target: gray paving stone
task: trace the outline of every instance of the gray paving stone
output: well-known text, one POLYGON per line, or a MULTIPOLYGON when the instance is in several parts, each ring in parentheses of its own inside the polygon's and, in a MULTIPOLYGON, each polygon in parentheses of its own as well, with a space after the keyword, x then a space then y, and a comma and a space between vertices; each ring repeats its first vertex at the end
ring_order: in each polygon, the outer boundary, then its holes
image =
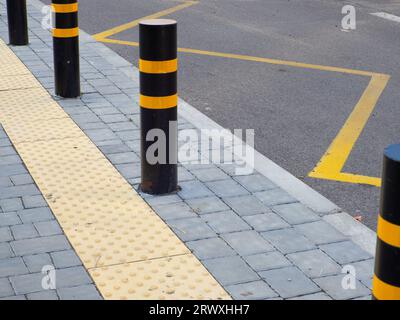
POLYGON ((28 294, 27 295, 27 299, 30 300, 59 300, 56 290, 48 290, 44 291, 36 292, 28 294))
POLYGON ((8 187, 13 185, 13 184, 9 178, 10 177, 0 177, 0 188, 3 187, 8 187))
POLYGON ((217 212, 229 210, 229 207, 217 197, 208 197, 204 198, 190 199, 186 200, 187 204, 197 213, 201 215, 202 214, 212 213, 217 212))
MULTIPOLYGON (((129 147, 126 145, 122 143, 114 145, 108 145, 99 147, 100 150, 105 154, 117 154, 121 153, 130 152, 131 151, 129 147)), ((132 162, 134 161, 129 161, 132 162)))
POLYGON ((117 136, 112 130, 108 129, 95 129, 91 130, 85 130, 86 136, 87 134, 89 138, 96 143, 96 142, 100 141, 109 140, 113 140, 118 138, 117 136))
POLYGON ((0 259, 10 258, 14 256, 14 254, 8 242, 2 242, 4 243, 0 243, 0 259))
POLYGON ((169 225, 172 229, 182 241, 187 242, 185 241, 190 241, 211 238, 217 236, 215 232, 201 219, 196 217, 197 218, 191 218, 174 220, 169 223, 169 225))
POLYGON ((21 220, 18 215, 14 212, 12 213, 0 213, 0 227, 5 226, 10 226, 14 225, 21 224, 21 220))
POLYGON ((23 295, 17 295, 12 296, 3 298, 0 298, 0 300, 26 300, 25 296, 23 295))
POLYGON ((182 200, 179 196, 175 194, 173 194, 169 195, 151 196, 146 197, 146 202, 152 206, 158 206, 162 205, 175 203, 182 202, 182 200))
POLYGON ((178 179, 179 183, 184 182, 182 181, 187 181, 195 179, 195 178, 188 170, 181 166, 179 166, 178 169, 178 179))
POLYGON ((320 246, 321 250, 328 254, 330 257, 340 264, 346 264, 359 261, 364 260, 371 258, 371 255, 366 252, 353 242, 351 241, 343 241, 345 242, 334 243, 320 246))
POLYGON ((249 193, 249 192, 236 182, 232 180, 222 180, 220 181, 209 182, 205 184, 209 187, 217 196, 224 198, 222 197, 231 197, 250 194, 249 193))
POLYGON ((23 185, 35 183, 29 174, 21 174, 19 175, 15 175, 10 177, 14 185, 23 185))
POLYGON ((318 287, 298 269, 294 267, 285 267, 287 268, 276 269, 268 271, 264 271, 259 273, 262 278, 266 280, 266 281, 280 296, 284 298, 288 298, 314 293, 320 291, 318 287))
POLYGON ((270 207, 281 204, 284 204, 296 202, 297 200, 295 199, 286 192, 279 188, 275 188, 277 189, 271 189, 266 191, 258 192, 254 193, 255 196, 260 200, 267 206, 270 207))
POLYGON ((233 178, 237 181, 244 187, 249 191, 253 193, 268 190, 275 188, 276 188, 276 185, 272 183, 272 182, 262 175, 258 174, 252 174, 254 175, 237 176, 233 178))
POLYGON ((13 239, 10 228, 8 227, 1 227, 0 230, 0 242, 7 242, 13 240, 13 239))
POLYGON ((63 232, 61 228, 56 220, 51 220, 53 221, 48 221, 38 222, 34 224, 36 228, 40 235, 41 236, 51 236, 56 235, 63 234, 63 232))
POLYGON ((133 178, 140 177, 141 174, 140 163, 128 163, 130 164, 125 164, 115 165, 116 168, 125 179, 129 179, 133 178))
POLYGON ((41 272, 43 267, 49 265, 53 265, 53 262, 49 254, 45 253, 46 254, 41 254, 29 255, 23 256, 23 259, 27 267, 31 273, 34 273, 41 272))
POLYGON ((36 195, 40 194, 40 192, 37 187, 33 184, 27 184, 29 185, 15 186, 14 186, 3 188, 0 194, 0 199, 7 199, 21 197, 31 195, 36 195))
POLYGON ((44 276, 42 273, 34 273, 32 274, 28 274, 16 276, 10 278, 11 283, 17 295, 43 291, 42 282, 42 280, 44 276))
POLYGON ((80 286, 83 285, 89 284, 93 283, 87 272, 83 266, 77 266, 75 267, 65 268, 56 270, 57 283, 57 288, 70 287, 80 286))
POLYGON ((287 223, 281 218, 276 214, 272 212, 266 212, 268 213, 256 214, 258 215, 244 216, 243 218, 249 225, 253 227, 255 231, 261 232, 273 230, 287 228, 291 226, 287 223))
MULTIPOLYGON (((0 165, 0 177, 8 177, 12 175, 27 173, 27 171, 24 165, 20 164, 15 164, 17 165, 0 165)), ((1 145, 1 141, 0 143, 1 145)))
POLYGON ((235 256, 236 254, 224 241, 219 238, 208 238, 210 239, 205 239, 187 242, 186 244, 189 248, 195 255, 198 259, 202 260, 207 259, 224 257, 229 256, 235 256))
POLYGON ((226 289, 233 298, 237 300, 262 300, 275 297, 279 295, 273 291, 264 281, 256 281, 242 284, 227 286, 226 289))
POLYGON ((326 276, 331 275, 335 275, 341 272, 341 267, 334 261, 328 256, 320 250, 318 249, 309 251, 299 252, 287 255, 287 258, 292 261, 295 266, 296 266, 308 276, 308 277, 313 278, 326 276))
POLYGON ((0 200, 0 206, 3 212, 12 212, 17 211, 23 209, 23 207, 22 202, 20 198, 10 198, 12 199, 8 199, 0 200))
POLYGON ((263 271, 287 267, 292 265, 290 261, 286 259, 284 255, 277 251, 265 253, 260 254, 252 255, 244 257, 245 261, 250 265, 250 267, 256 271, 263 271))
POLYGON ((297 231, 305 236, 314 243, 318 244, 325 244, 329 243, 342 241, 346 240, 346 237, 329 224, 323 220, 299 225, 294 226, 297 231))
POLYGON ((203 198, 209 196, 213 196, 213 193, 208 189, 206 187, 203 183, 200 182, 195 180, 196 181, 190 181, 182 182, 180 185, 182 189, 182 190, 178 192, 178 195, 185 200, 190 199, 199 198, 203 198))
POLYGON ((15 254, 20 256, 24 255, 42 253, 64 250, 70 249, 70 246, 65 236, 61 235, 56 235, 58 236, 53 236, 37 238, 33 239, 21 240, 11 242, 11 245, 15 254))
POLYGON ((38 232, 32 224, 23 224, 19 225, 11 226, 11 230, 14 238, 16 240, 35 238, 39 236, 38 232))
POLYGON ((21 158, 17 155, 7 155, 9 156, 4 156, 0 157, 0 165, 21 164, 19 163, 23 163, 22 162, 21 158))
POLYGON ((5 277, 24 274, 28 273, 28 270, 25 265, 21 257, 15 257, 13 258, 0 259, 0 279, 1 277, 5 277))
POLYGON ((107 123, 113 123, 126 122, 129 120, 122 114, 110 114, 108 115, 101 115, 99 116, 103 122, 107 123))
POLYGON ((261 234, 262 236, 275 246, 278 250, 285 254, 301 251, 311 250, 315 248, 314 244, 310 242, 307 238, 298 233, 293 229, 280 229, 282 230, 269 231, 261 234))
POLYGON ((290 300, 326 300, 332 300, 332 298, 327 295, 328 294, 322 292, 318 292, 313 294, 307 295, 302 296, 289 299, 290 300))
POLYGON ((314 280, 323 291, 325 292, 335 300, 344 300, 356 298, 365 296, 370 294, 370 290, 365 287, 362 283, 357 280, 356 281, 355 289, 344 289, 342 285, 343 277, 344 279, 345 274, 339 274, 341 275, 331 276, 315 279, 314 280))
POLYGON ((191 173, 194 174, 200 181, 204 182, 208 182, 229 179, 229 176, 220 169, 216 167, 212 168, 211 168, 192 170, 191 173))
POLYGON ((62 288, 57 290, 58 294, 62 300, 102 300, 101 296, 97 290, 94 285, 84 285, 82 286, 78 286, 70 288, 62 288))
POLYGON ((6 146, 4 147, 0 147, 0 157, 6 156, 9 155, 16 155, 16 153, 15 149, 11 146, 6 146))
POLYGON ((259 280, 259 276, 238 256, 231 257, 227 257, 205 260, 202 262, 209 271, 217 280, 220 283, 224 286, 232 285, 242 283, 259 280))
POLYGON ((2 298, 14 295, 14 290, 13 290, 9 281, 7 278, 0 278, 0 298, 2 298))
POLYGON ((351 264, 355 269, 356 273, 356 277, 367 287, 371 289, 372 289, 372 282, 374 270, 374 259, 368 259, 370 260, 359 261, 361 262, 356 262, 351 264))
POLYGON ((242 231, 233 233, 225 234, 221 236, 239 255, 244 256, 252 255, 267 252, 275 250, 273 246, 256 232, 254 231, 242 231))
POLYGON ((272 207, 272 210, 278 214, 289 223, 293 225, 316 221, 321 219, 320 217, 312 211, 300 203, 291 203, 289 204, 285 204, 272 207))
POLYGON ((183 203, 174 203, 165 205, 157 206, 153 206, 153 208, 161 218, 165 220, 180 219, 187 218, 196 217, 196 215, 191 209, 188 205, 182 202, 183 203))
POLYGON ((51 211, 48 207, 41 207, 39 208, 25 209, 17 212, 21 219, 23 223, 29 223, 45 221, 54 219, 54 217, 51 211))
POLYGON ((115 153, 107 155, 107 157, 110 161, 112 163, 115 165, 118 164, 123 164, 135 162, 139 162, 140 160, 139 156, 138 156, 133 152, 125 152, 123 153, 115 153))
POLYGON ((22 201, 25 208, 28 209, 32 208, 45 207, 47 206, 47 202, 46 201, 42 195, 36 195, 32 196, 28 196, 22 197, 22 201))
POLYGON ((244 196, 226 197, 222 200, 227 204, 237 213, 242 216, 253 215, 269 212, 271 211, 261 203, 257 198, 252 195, 246 195, 244 196))
POLYGON ((110 123, 108 124, 111 129, 115 132, 124 131, 134 131, 139 129, 135 124, 130 121, 128 121, 127 118, 124 122, 120 122, 110 123))
POLYGON ((251 227, 247 224, 237 215, 232 211, 223 211, 225 212, 220 212, 209 214, 205 214, 201 216, 202 218, 216 233, 221 234, 232 232, 248 230, 251 230, 251 227))
POLYGON ((80 266, 82 265, 82 262, 74 251, 75 250, 67 250, 63 251, 60 251, 51 253, 52 260, 54 261, 54 264, 56 268, 67 268, 71 267, 80 266))

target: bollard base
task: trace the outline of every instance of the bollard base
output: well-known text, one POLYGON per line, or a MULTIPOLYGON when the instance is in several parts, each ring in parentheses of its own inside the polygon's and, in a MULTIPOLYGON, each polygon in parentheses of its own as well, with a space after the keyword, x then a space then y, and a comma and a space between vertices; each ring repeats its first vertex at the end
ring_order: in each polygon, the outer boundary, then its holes
POLYGON ((179 185, 175 187, 167 189, 165 189, 155 188, 149 185, 149 183, 143 183, 139 184, 139 191, 140 191, 147 194, 154 195, 162 195, 175 194, 183 189, 179 186, 179 185))

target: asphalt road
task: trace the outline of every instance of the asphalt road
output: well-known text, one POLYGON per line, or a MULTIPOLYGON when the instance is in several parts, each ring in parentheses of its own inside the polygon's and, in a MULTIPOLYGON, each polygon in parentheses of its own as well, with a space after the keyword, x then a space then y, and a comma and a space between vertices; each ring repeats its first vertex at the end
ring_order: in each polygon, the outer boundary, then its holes
MULTIPOLYGON (((400 62, 399 47, 400 23, 386 20, 369 14, 382 11, 400 16, 400 0, 381 0, 377 3, 372 0, 345 1, 337 0, 202 0, 197 4, 167 16, 179 22, 179 47, 302 62, 312 64, 332 66, 390 74, 391 78, 354 147, 343 169, 345 172, 375 177, 380 177, 383 150, 386 145, 399 142, 399 128, 396 119, 400 119, 399 92, 400 79, 398 69, 400 62), (346 4, 353 4, 357 11, 357 29, 349 32, 341 30, 341 7, 346 4)), ((369 79, 362 76, 254 62, 185 53, 180 53, 179 93, 181 97, 224 127, 231 128, 255 129, 256 149, 327 197, 353 216, 362 216, 362 221, 373 230, 376 226, 380 189, 374 186, 332 181, 307 177, 308 173, 315 167, 339 132, 369 83, 369 79)), ((179 1, 165 0, 120 0, 116 1, 100 0, 80 0, 80 28, 92 35, 125 23, 177 5, 179 1)), ((132 46, 107 44, 117 53, 136 64, 138 60, 138 49, 132 46)), ((110 38, 138 42, 138 29, 134 28, 115 35, 110 38)))

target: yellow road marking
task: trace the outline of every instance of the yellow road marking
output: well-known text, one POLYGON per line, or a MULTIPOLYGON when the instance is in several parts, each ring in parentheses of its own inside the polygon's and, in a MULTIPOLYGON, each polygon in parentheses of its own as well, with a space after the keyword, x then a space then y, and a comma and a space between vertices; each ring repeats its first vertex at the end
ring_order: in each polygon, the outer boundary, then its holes
POLYGON ((196 299, 201 297, 205 299, 230 299, 225 291, 186 247, 140 196, 40 84, 30 73, 20 76, 24 66, 4 43, 0 40, 0 61, 8 65, 9 73, 15 68, 17 75, 13 76, 0 74, 0 115, 0 122, 49 205, 68 239, 92 277, 101 294, 107 299, 147 299, 151 298, 166 299, 196 299))
POLYGON ((97 40, 97 41, 101 41, 105 38, 107 38, 116 34, 132 28, 137 26, 141 20, 156 19, 162 17, 194 5, 198 3, 198 1, 185 1, 185 2, 176 6, 147 16, 127 23, 113 28, 97 34, 93 35, 93 38, 97 40))
MULTIPOLYGON (((390 79, 389 75, 374 72, 337 67, 304 63, 293 61, 266 58, 253 56, 210 51, 187 48, 178 48, 178 52, 225 58, 263 63, 331 72, 370 77, 371 79, 369 84, 350 116, 330 146, 317 165, 308 175, 313 178, 324 179, 350 183, 366 184, 379 187, 381 183, 381 179, 377 177, 373 177, 343 172, 341 172, 352 150, 368 120, 387 84, 390 79)), ((165 10, 146 17, 135 20, 131 22, 95 35, 94 38, 98 41, 108 43, 138 47, 138 42, 110 39, 109 37, 118 33, 137 26, 141 20, 150 18, 159 18, 171 13, 165 10)), ((170 8, 175 12, 183 9, 189 6, 170 8)), ((191 5, 198 2, 190 1, 191 5)))

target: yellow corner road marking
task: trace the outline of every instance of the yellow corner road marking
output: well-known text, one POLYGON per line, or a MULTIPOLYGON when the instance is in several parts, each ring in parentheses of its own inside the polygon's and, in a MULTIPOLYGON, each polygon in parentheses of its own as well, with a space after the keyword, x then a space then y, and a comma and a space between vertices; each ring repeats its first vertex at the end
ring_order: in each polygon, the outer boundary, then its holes
POLYGON ((123 177, 31 74, 20 76, 24 66, 4 43, 0 40, 0 62, 7 64, 10 74, 14 68, 18 75, 0 75, 0 102, 0 122, 45 198, 73 247, 92 276, 101 294, 107 299, 230 299, 230 297, 211 275, 123 177))
POLYGON ((348 118, 346 122, 314 170, 310 173, 310 177, 320 178, 324 178, 346 182, 355 183, 364 183, 376 186, 380 186, 380 178, 375 178, 356 175, 345 175, 341 172, 353 148, 368 120, 387 84, 390 78, 388 75, 380 75, 374 74, 371 78, 370 82, 356 106, 348 118))

